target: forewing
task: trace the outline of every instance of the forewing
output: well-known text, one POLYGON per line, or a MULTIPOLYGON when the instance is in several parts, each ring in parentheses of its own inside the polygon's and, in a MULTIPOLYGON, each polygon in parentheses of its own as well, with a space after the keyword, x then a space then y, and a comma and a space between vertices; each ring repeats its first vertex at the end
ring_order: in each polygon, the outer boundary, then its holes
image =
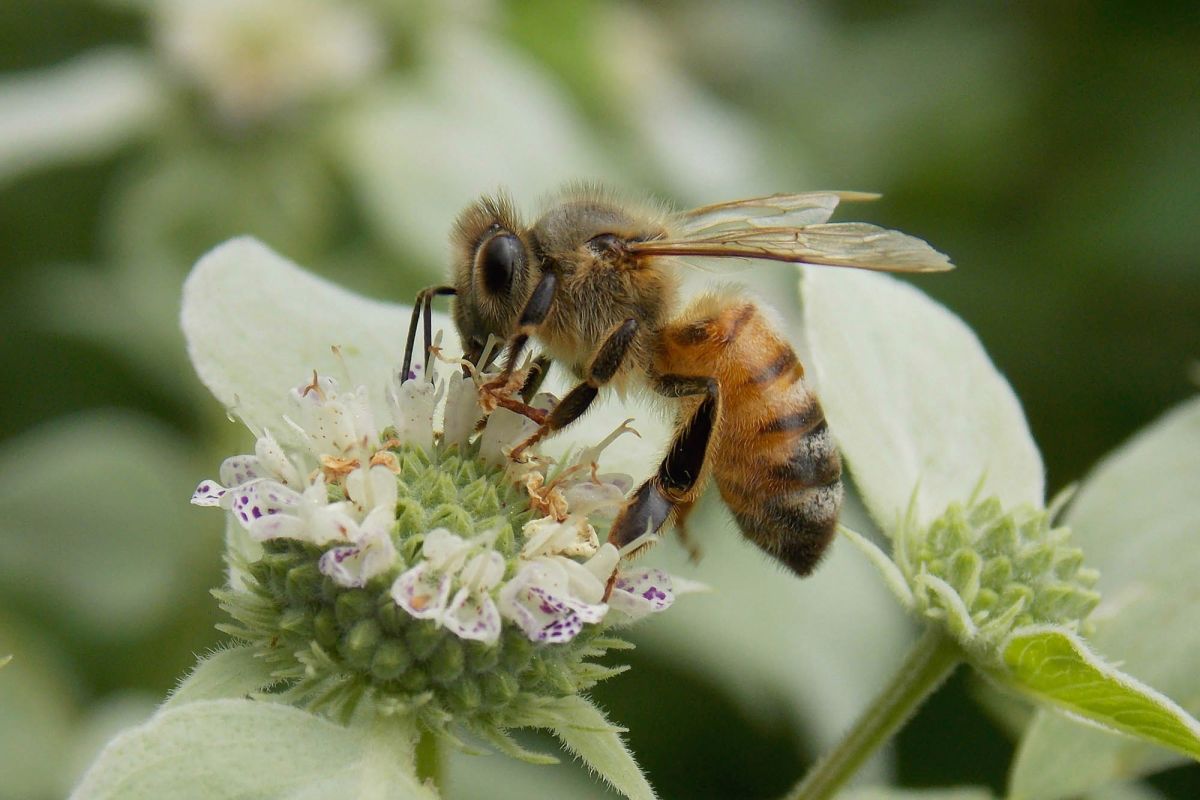
POLYGON ((827 222, 838 204, 843 201, 865 201, 878 199, 878 194, 828 191, 793 194, 781 194, 737 200, 697 208, 678 214, 677 225, 683 238, 714 236, 728 230, 809 226, 827 222))
POLYGON ((919 238, 866 223, 809 224, 801 228, 793 227, 736 228, 698 237, 628 243, 629 251, 639 255, 657 255, 707 259, 751 259, 848 267, 891 272, 923 272, 944 271, 954 268, 949 258, 919 238))

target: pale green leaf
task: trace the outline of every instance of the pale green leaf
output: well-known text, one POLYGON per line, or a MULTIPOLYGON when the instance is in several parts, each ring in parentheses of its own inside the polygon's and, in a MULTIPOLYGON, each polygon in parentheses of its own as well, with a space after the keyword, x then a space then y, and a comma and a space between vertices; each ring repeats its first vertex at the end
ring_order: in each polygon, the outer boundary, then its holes
POLYGON ((1100 725, 1175 749, 1200 761, 1200 723, 1167 697, 1104 662, 1078 637, 1068 631, 1047 626, 1034 626, 1013 631, 1002 646, 1002 655, 1007 672, 999 675, 1001 680, 1046 704, 1100 725))
POLYGON ((1164 795, 1154 789, 1147 784, 1140 782, 1133 782, 1121 784, 1111 784, 1097 788, 1088 792, 1083 800, 1165 800, 1164 795))
MULTIPOLYGON (((289 411, 288 390, 309 380, 314 369, 345 383, 367 385, 379 420, 387 420, 384 387, 402 363, 410 309, 361 297, 306 272, 256 240, 240 237, 217 247, 198 262, 184 285, 182 324, 192 362, 205 386, 238 416, 259 427, 269 427, 280 439, 291 436, 281 417, 289 411), (340 358, 331 350, 339 347, 340 358)), ((457 352, 457 338, 444 315, 436 315, 435 327, 444 331, 444 345, 448 352, 457 352)))
POLYGON ((619 798, 621 794, 589 775, 584 765, 570 759, 551 765, 531 764, 495 754, 485 755, 473 755, 450 748, 445 755, 447 762, 442 790, 447 798, 486 798, 490 800, 530 800, 534 798, 552 798, 556 800, 594 800, 619 798))
POLYGON ((95 637, 117 639, 134 637, 173 615, 176 598, 203 593, 217 571, 217 540, 204 534, 203 521, 186 503, 196 482, 197 468, 186 456, 188 444, 174 433, 129 413, 98 412, 54 422, 6 443, 0 451, 0 471, 6 478, 0 485, 0 586, 43 608, 70 628, 95 637))
POLYGON ((561 723, 553 730, 566 749, 584 761, 591 770, 631 800, 653 800, 656 795, 617 730, 591 702, 577 695, 571 695, 556 702, 552 708, 560 717, 561 723))
POLYGON ((838 800, 992 800, 993 796, 989 789, 978 787, 961 787, 918 789, 904 789, 893 787, 863 787, 849 789, 837 795, 838 800))
POLYGON ((42 166, 105 155, 150 125, 162 109, 162 89, 151 65, 134 51, 113 48, 84 54, 69 62, 34 73, 3 79, 0 83, 0 182, 42 166))
POLYGON ((164 702, 162 708, 167 709, 202 700, 241 698, 266 687, 274 682, 270 668, 263 659, 257 656, 255 648, 247 646, 236 646, 214 652, 201 659, 164 702))
POLYGON ((166 709, 146 723, 111 740, 71 796, 76 800, 111 798, 131 800, 238 798, 371 800, 389 798, 431 800, 437 795, 419 783, 412 772, 412 731, 404 728, 343 727, 303 711, 283 705, 245 700, 206 700, 166 709))
MULTIPOLYGON (((1097 587, 1106 599, 1092 616, 1096 629, 1089 639, 1094 647, 1127 672, 1174 699, 1192 715, 1200 714, 1200 630, 1196 623, 1196 609, 1200 607, 1200 550, 1195 543, 1200 524, 1200 399, 1194 399, 1162 419, 1102 462, 1081 488, 1064 518, 1086 555, 1087 563, 1101 571, 1097 587)), ((1012 773, 1012 788, 1028 798, 1071 797, 1094 786, 1134 778, 1185 760, 1182 756, 1141 741, 1086 728, 1054 714, 1039 711, 1021 743, 1012 773)))
MULTIPOLYGON (((801 287, 811 376, 820 395, 827 418, 870 513, 889 535, 916 491, 918 522, 928 522, 942 513, 952 501, 964 502, 983 479, 983 496, 996 495, 1006 507, 1024 503, 1042 505, 1044 489, 1043 465, 1017 398, 974 334, 960 319, 914 287, 887 276, 851 270, 810 267, 803 272, 801 287)), ((937 275, 922 277, 922 282, 947 279, 937 275)))
POLYGON ((54 791, 46 796, 66 797, 109 741, 126 730, 143 723, 152 716, 161 698, 148 691, 120 691, 106 695, 98 701, 89 705, 73 726, 68 751, 49 772, 55 780, 54 791))

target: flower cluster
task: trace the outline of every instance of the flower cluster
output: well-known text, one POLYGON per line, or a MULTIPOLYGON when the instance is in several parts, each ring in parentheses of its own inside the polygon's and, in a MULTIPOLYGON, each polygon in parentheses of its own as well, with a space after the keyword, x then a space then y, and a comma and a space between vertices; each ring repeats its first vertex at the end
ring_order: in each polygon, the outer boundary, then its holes
POLYGON ((1022 506, 1006 511, 996 497, 980 500, 973 496, 966 504, 952 503, 943 515, 924 528, 916 523, 911 512, 895 536, 895 561, 913 592, 913 609, 923 616, 943 620, 954 637, 972 652, 997 652, 999 643, 1014 629, 1032 624, 1054 624, 1077 630, 1101 599, 1094 589, 1099 573, 1083 565, 1083 551, 1070 544, 1070 529, 1050 524, 1056 510, 1022 506))
MULTIPOLYGON (((572 694, 617 671, 588 660, 624 643, 603 635, 607 629, 667 608, 675 596, 670 577, 659 569, 619 569, 623 553, 601 539, 595 526, 612 521, 633 481, 629 476, 601 473, 597 463, 604 448, 629 429, 626 423, 597 445, 557 463, 537 454, 520 463, 509 461, 508 450, 531 432, 531 420, 502 408, 483 418, 475 379, 457 376, 436 382, 397 375, 386 393, 389 418, 379 425, 365 387, 345 392, 332 377, 316 375, 293 391, 279 434, 259 430, 254 453, 225 459, 218 479, 201 482, 191 502, 227 509, 239 531, 258 546, 248 557, 231 556, 231 568, 241 577, 219 596, 238 624, 225 629, 261 646, 305 703, 340 695, 347 701, 367 691, 382 702, 420 710, 428 725, 439 726, 449 719, 515 719, 539 697, 572 694), (443 429, 434 434, 439 409, 443 429)), ((544 394, 534 401, 545 408, 556 401, 544 394)))

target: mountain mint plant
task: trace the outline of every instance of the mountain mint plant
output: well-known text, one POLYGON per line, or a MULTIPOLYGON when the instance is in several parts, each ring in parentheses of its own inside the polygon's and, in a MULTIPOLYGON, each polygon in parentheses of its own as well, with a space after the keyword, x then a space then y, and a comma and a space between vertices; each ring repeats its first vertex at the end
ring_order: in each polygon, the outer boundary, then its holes
MULTIPOLYGON (((657 569, 628 564, 602 536, 635 479, 600 467, 615 462, 630 425, 574 425, 525 462, 514 462, 507 451, 531 432, 530 420, 503 409, 485 415, 477 399, 478 368, 453 360, 454 344, 438 343, 435 362, 395 374, 408 311, 367 301, 306 275, 255 241, 226 243, 199 262, 185 288, 183 325, 193 363, 205 384, 255 435, 254 453, 230 457, 196 488, 192 503, 225 512, 228 581, 217 593, 231 645, 205 658, 150 720, 111 741, 72 796, 80 798, 240 795, 435 798, 441 794, 438 747, 489 748, 535 763, 553 759, 512 739, 514 728, 545 728, 627 798, 653 798, 654 793, 613 726, 583 693, 622 669, 597 659, 624 646, 619 628, 668 608, 688 583, 657 569), (295 320, 285 334, 254 327, 264 301, 275 319, 295 320), (352 337, 326 341, 349 318, 352 337), (616 569, 618 578, 609 597, 603 586, 616 569)), ((924 630, 895 674, 845 736, 788 797, 831 798, 959 664, 967 663, 996 686, 1041 708, 1031 723, 1014 769, 1011 797, 1021 800, 1057 800, 1200 753, 1193 657, 1158 619, 1190 613, 1175 589, 1105 579, 1137 559, 1118 549, 1147 524, 1139 549, 1164 562, 1179 554, 1178 584, 1191 574, 1192 517, 1113 497, 1153 472, 1156 457, 1175 466, 1153 491, 1182 509, 1200 449, 1200 406, 1179 413, 1162 433, 1047 507, 1042 463, 1015 396, 963 322, 909 286, 884 276, 811 268, 801 279, 806 364, 879 537, 842 528, 924 630), (1096 655, 1091 638, 1109 648, 1140 637, 1158 648, 1127 660, 1184 698, 1186 709, 1096 655), (1046 751, 1087 741, 1067 775, 1046 751), (1056 733, 1054 710, 1093 723, 1094 731, 1056 733), (1103 572, 1088 563, 1091 543, 1105 559, 1103 572), (1119 594, 1115 613, 1101 594, 1107 585, 1119 594), (1099 728, 1128 734, 1127 740, 1099 739, 1099 728), (1139 622, 1137 632, 1112 624, 1125 617, 1139 622)), ((989 798, 987 789, 965 789, 953 797, 989 798)), ((844 796, 891 797, 885 789, 844 796)))

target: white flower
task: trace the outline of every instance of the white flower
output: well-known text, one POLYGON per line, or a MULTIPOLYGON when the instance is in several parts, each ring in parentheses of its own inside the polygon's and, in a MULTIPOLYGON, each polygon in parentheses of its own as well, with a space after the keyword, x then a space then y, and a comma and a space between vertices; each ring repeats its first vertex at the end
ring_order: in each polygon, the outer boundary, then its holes
POLYGON ((293 388, 289 394, 295 417, 284 417, 308 445, 314 456, 334 455, 339 456, 362 451, 369 445, 378 446, 378 431, 364 385, 351 391, 339 392, 337 381, 330 377, 319 375, 314 369, 311 381, 293 388))
POLYGON ((389 384, 387 393, 388 405, 393 423, 394 437, 400 444, 411 444, 426 450, 433 446, 434 413, 439 397, 438 387, 431 381, 417 379, 416 370, 409 370, 413 373, 409 376, 394 374, 389 384))
POLYGON ((504 560, 499 553, 490 550, 472 557, 464 567, 460 575, 462 586, 451 601, 442 618, 442 625, 461 638, 477 640, 489 644, 496 642, 501 634, 501 617, 490 591, 499 584, 504 572, 504 560))
POLYGON ((499 607, 502 615, 516 623, 530 639, 537 642, 558 643, 569 641, 581 632, 585 623, 596 623, 602 619, 608 607, 602 603, 589 603, 571 595, 568 572, 560 562, 540 559, 525 563, 515 577, 504 585, 499 594, 499 607))
POLYGON ((421 619, 430 619, 441 622, 450 596, 452 577, 464 565, 472 545, 462 538, 440 527, 426 534, 422 547, 423 560, 399 576, 394 583, 391 592, 394 601, 412 616, 421 619))
POLYGON ((339 585, 349 587, 362 587, 373 577, 387 572, 396 561, 397 555, 391 534, 395 521, 394 509, 386 506, 379 506, 370 512, 359 527, 353 545, 334 547, 323 554, 319 562, 319 568, 322 573, 330 576, 339 585))

